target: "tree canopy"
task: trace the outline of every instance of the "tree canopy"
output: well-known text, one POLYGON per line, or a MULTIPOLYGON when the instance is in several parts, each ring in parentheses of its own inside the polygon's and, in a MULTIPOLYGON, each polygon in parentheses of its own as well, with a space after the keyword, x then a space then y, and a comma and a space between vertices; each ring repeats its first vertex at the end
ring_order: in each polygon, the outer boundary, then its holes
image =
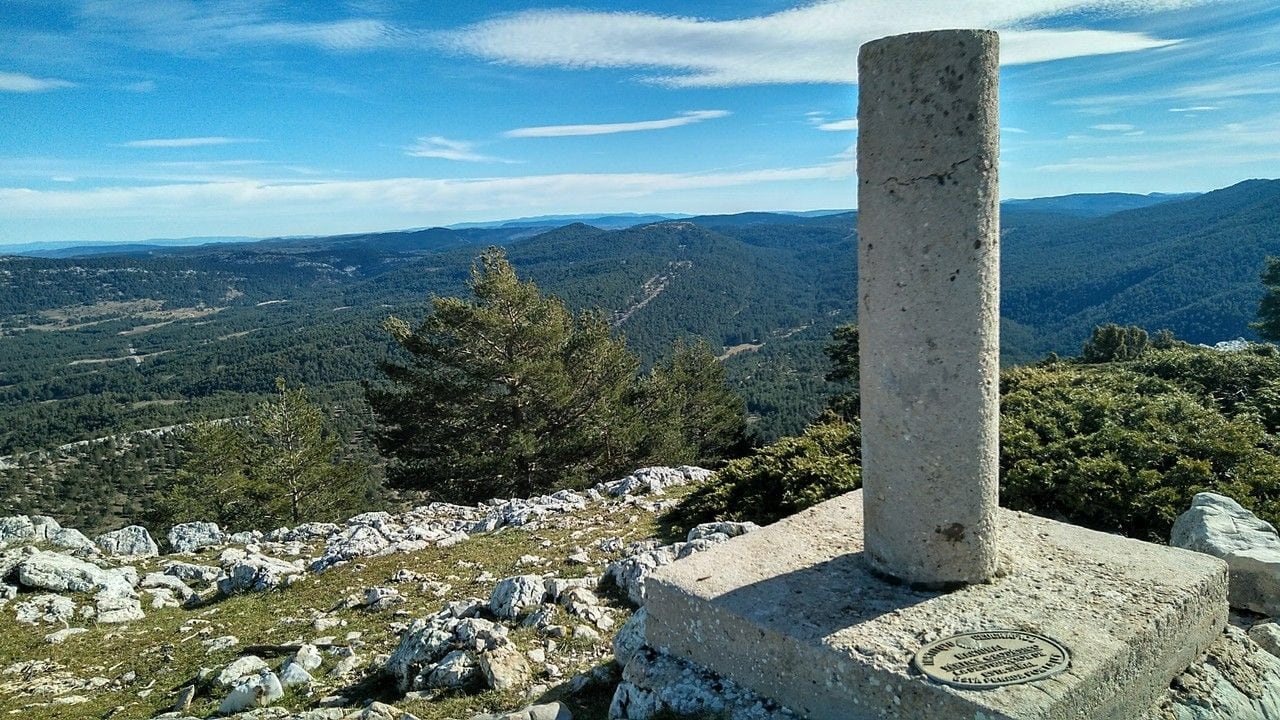
POLYGON ((501 250, 494 248, 483 253, 472 268, 469 288, 473 298, 433 297, 431 314, 415 329, 397 317, 389 318, 385 326, 408 360, 383 363, 390 387, 369 387, 368 398, 380 425, 376 438, 384 455, 393 460, 388 477, 394 485, 427 490, 441 500, 471 501, 498 496, 527 496, 554 488, 579 486, 628 471, 650 460, 668 462, 721 457, 742 435, 742 400, 725 388, 723 372, 704 346, 679 346, 670 362, 659 365, 643 383, 638 377, 639 361, 598 311, 571 312, 560 299, 544 295, 533 282, 521 280, 501 250))

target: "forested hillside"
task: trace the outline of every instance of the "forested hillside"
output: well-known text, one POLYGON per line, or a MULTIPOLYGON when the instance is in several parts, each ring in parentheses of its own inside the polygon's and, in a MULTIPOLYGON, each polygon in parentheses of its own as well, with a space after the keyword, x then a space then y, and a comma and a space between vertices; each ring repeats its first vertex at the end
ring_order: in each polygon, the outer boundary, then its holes
MULTIPOLYGON (((503 244, 516 270, 573 307, 600 307, 647 365, 656 362, 678 336, 705 336, 725 360, 731 383, 744 394, 755 430, 764 440, 799 431, 822 406, 828 362, 822 351, 834 326, 853 321, 856 274, 855 213, 815 216, 747 213, 728 216, 703 216, 610 230, 584 225, 448 229, 161 248, 70 258, 0 257, 0 448, 6 485, 2 510, 18 508, 33 489, 93 485, 102 505, 126 505, 134 487, 146 484, 168 451, 149 438, 125 445, 92 444, 38 457, 23 455, 69 443, 210 418, 243 416, 283 378, 290 387, 304 386, 355 431, 369 423, 361 383, 380 380, 377 362, 397 352, 380 325, 389 314, 419 322, 433 296, 461 293, 472 262, 484 247, 503 244)), ((1265 255, 1280 254, 1280 181, 1257 180, 1188 199, 1113 197, 1007 203, 1003 215, 1003 359, 1013 365, 1048 353, 1076 354, 1094 326, 1108 321, 1168 330, 1193 344, 1250 336, 1265 255), (1101 207, 1141 206, 1097 217, 1101 207)))

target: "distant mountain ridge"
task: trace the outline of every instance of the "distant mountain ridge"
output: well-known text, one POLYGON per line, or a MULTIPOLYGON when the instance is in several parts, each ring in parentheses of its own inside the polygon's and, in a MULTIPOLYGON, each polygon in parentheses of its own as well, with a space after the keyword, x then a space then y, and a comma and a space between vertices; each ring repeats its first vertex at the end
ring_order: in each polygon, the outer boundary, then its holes
MULTIPOLYGON (((243 413, 256 393, 271 393, 276 377, 307 386, 328 402, 357 402, 359 382, 379 379, 377 361, 391 350, 380 324, 389 314, 420 321, 430 296, 463 294, 471 263, 484 246, 503 245, 517 270, 574 307, 600 307, 647 363, 656 360, 677 336, 703 336, 724 352, 732 381, 748 396, 750 411, 766 436, 795 431, 821 406, 827 362, 821 351, 835 326, 856 319, 856 212, 808 217, 769 212, 695 216, 611 230, 577 222, 557 227, 444 228, 149 249, 68 259, 0 256, 0 455, 115 432, 243 413)), ((1261 291, 1258 275, 1267 255, 1280 255, 1280 180, 1256 180, 1185 199, 1171 199, 1098 217, 1058 212, 1023 203, 1005 204, 1002 214, 1002 358, 1007 364, 1032 360, 1048 353, 1075 354, 1096 324, 1116 322, 1169 330, 1194 343, 1248 337, 1261 291)))

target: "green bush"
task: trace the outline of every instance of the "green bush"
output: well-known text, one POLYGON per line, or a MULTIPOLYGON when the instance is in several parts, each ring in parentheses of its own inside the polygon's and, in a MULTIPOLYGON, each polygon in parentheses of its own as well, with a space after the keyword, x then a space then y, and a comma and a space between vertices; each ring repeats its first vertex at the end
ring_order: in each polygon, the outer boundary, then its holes
MULTIPOLYGON (((1280 522, 1280 438, 1272 434, 1280 420, 1280 356, 1264 346, 1230 354, 1178 345, 1170 349, 1147 348, 1139 360, 1089 365, 1061 362, 1010 369, 1002 374, 1001 505, 1095 529, 1166 543, 1173 522, 1199 491, 1227 494, 1271 523, 1280 522)), ((858 426, 830 420, 812 426, 800 437, 787 438, 727 466, 714 481, 691 495, 672 517, 682 527, 713 519, 771 522, 860 485, 858 426)))
POLYGON ((671 521, 678 526, 687 528, 702 522, 718 520, 751 521, 763 524, 774 522, 828 498, 854 490, 861 486, 859 425, 828 415, 820 422, 808 427, 802 435, 783 439, 759 450, 753 455, 732 461, 718 473, 714 481, 693 492, 672 515, 671 521))
POLYGON ((1224 415, 1210 397, 1196 394, 1169 381, 1117 366, 1087 367, 1059 365, 1052 368, 1019 368, 1006 372, 1002 380, 1001 495, 1004 506, 1105 531, 1156 541, 1166 541, 1174 519, 1189 507, 1193 494, 1208 490, 1228 495, 1272 521, 1280 514, 1280 459, 1276 456, 1277 443, 1254 414, 1224 415))

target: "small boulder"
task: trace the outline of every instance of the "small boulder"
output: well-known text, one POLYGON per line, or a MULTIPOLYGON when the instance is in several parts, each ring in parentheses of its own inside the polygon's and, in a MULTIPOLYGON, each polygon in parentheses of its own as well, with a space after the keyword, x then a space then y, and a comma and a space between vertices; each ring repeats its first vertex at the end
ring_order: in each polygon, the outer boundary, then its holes
POLYGON ((19 583, 26 587, 57 592, 88 592, 97 588, 104 582, 105 576, 104 571, 96 565, 63 554, 50 552, 38 552, 24 558, 17 567, 19 583))
POLYGON ((1229 597, 1231 606, 1271 616, 1280 615, 1280 537, 1273 526, 1257 517, 1230 498, 1213 493, 1203 492, 1194 496, 1191 508, 1176 519, 1172 530, 1171 545, 1216 556, 1227 562, 1230 576, 1229 597))
POLYGON ((279 680, 284 687, 303 686, 307 686, 313 683, 314 679, 304 667, 298 663, 291 660, 285 663, 279 676, 279 680))
POLYGON ((224 574, 219 567, 181 562, 173 562, 165 565, 164 574, 175 577, 182 581, 206 584, 215 582, 224 574))
POLYGON ((532 677, 532 671, 524 655, 513 644, 504 644, 479 654, 478 661, 488 687, 501 691, 518 689, 527 685, 532 677))
POLYGON ((44 638, 45 642, 49 644, 60 644, 69 638, 79 634, 87 632, 87 628, 65 628, 48 634, 44 638))
POLYGON ((145 614, 138 598, 104 591, 95 596, 97 622, 110 624, 131 622, 145 619, 145 614))
POLYGON ((322 658, 315 645, 310 644, 302 644, 291 658, 290 662, 297 664, 305 670, 310 671, 315 670, 322 665, 322 658))
POLYGON ((247 655, 237 659, 226 666, 214 679, 215 684, 220 687, 230 687, 236 684, 244 678, 256 675, 269 668, 266 662, 254 655, 247 655))
POLYGON ((61 528, 50 533, 47 539, 50 544, 56 547, 80 553, 97 551, 97 546, 79 530, 72 528, 61 528))
POLYGON ((113 556, 140 557, 153 557, 159 554, 158 547, 144 527, 133 525, 98 536, 95 540, 96 544, 107 554, 113 556))
POLYGON ((16 605, 15 610, 17 623, 32 625, 41 623, 66 625, 75 615, 75 603, 69 598, 58 595, 46 594, 38 595, 16 605))
POLYGON ((29 516, 23 515, 0 517, 0 547, 19 542, 34 540, 36 535, 34 524, 29 516))
POLYGON ((521 575, 502 579, 492 591, 489 601, 490 610, 499 618, 514 619, 528 609, 541 605, 546 593, 544 581, 539 575, 521 575))
POLYGON ((481 675, 478 663, 470 653, 462 650, 453 650, 437 663, 426 677, 424 684, 427 688, 451 689, 468 687, 478 681, 481 675))
POLYGON ((1268 652, 1280 658, 1280 624, 1274 621, 1258 623, 1249 630, 1248 637, 1268 652))
POLYGON ((223 544, 225 536, 217 524, 212 522, 189 522, 172 526, 168 533, 168 540, 173 552, 178 553, 192 552, 199 549, 223 544))
POLYGON ((284 693, 280 680, 274 673, 265 670, 258 674, 245 678, 237 683, 219 706, 218 715, 230 715, 258 707, 268 706, 283 697, 284 693))
POLYGON ((630 660, 645 644, 645 627, 647 620, 647 610, 641 607, 618 631, 613 638, 612 645, 615 658, 619 666, 625 667, 630 660))

